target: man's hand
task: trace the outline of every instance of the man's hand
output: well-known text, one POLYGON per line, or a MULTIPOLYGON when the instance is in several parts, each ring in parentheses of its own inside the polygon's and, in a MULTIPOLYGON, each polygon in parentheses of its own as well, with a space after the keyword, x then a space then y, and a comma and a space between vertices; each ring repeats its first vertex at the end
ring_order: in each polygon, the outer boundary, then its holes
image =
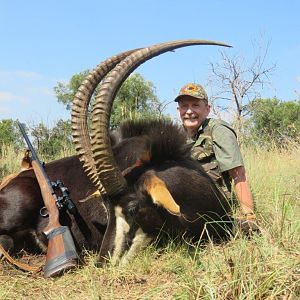
POLYGON ((261 234, 261 230, 257 223, 256 217, 254 213, 246 213, 248 214, 243 214, 243 215, 237 218, 237 224, 239 228, 242 233, 248 236, 250 236, 254 233, 261 234))

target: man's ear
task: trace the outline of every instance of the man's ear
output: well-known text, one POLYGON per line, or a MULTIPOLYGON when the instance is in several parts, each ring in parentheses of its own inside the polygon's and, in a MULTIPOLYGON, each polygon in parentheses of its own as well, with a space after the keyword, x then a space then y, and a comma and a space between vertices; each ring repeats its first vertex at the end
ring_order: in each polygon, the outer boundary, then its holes
POLYGON ((176 107, 178 117, 181 118, 180 113, 180 109, 178 105, 177 108, 176 107))
POLYGON ((209 114, 211 109, 211 105, 209 104, 207 104, 207 113, 209 114))

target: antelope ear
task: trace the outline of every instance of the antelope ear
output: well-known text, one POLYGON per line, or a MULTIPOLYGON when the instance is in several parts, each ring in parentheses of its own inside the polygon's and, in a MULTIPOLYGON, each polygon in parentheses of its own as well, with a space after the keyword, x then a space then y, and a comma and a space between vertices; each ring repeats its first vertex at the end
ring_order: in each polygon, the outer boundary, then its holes
POLYGON ((24 156, 21 162, 21 171, 22 171, 32 168, 32 165, 30 155, 29 156, 30 151, 28 150, 26 150, 24 154, 24 156))
POLYGON ((146 163, 147 163, 151 160, 151 156, 149 151, 144 151, 146 152, 143 152, 132 166, 129 166, 129 167, 122 171, 122 175, 125 176, 131 172, 134 168, 139 167, 146 163))
POLYGON ((101 194, 99 190, 96 191, 90 195, 89 195, 85 198, 83 199, 81 199, 77 202, 83 203, 89 200, 94 199, 101 197, 101 194))
POLYGON ((180 210, 180 206, 176 203, 163 180, 154 175, 149 175, 146 179, 144 183, 144 186, 146 190, 151 197, 154 203, 166 209, 170 214, 177 215, 177 216, 181 215, 180 210))
POLYGON ((150 151, 146 151, 141 154, 139 159, 141 163, 142 164, 150 162, 151 158, 151 154, 150 151))
POLYGON ((150 162, 151 158, 151 154, 150 151, 145 151, 143 152, 142 152, 134 165, 134 167, 140 166, 150 162))

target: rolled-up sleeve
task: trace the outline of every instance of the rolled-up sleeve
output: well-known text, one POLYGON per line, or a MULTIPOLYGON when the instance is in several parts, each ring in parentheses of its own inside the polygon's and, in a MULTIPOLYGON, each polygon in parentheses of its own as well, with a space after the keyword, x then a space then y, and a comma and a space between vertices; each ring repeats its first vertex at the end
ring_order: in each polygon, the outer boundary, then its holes
POLYGON ((221 172, 224 172, 239 166, 244 166, 243 160, 237 140, 234 130, 228 126, 221 124, 215 124, 212 128, 213 149, 221 172))

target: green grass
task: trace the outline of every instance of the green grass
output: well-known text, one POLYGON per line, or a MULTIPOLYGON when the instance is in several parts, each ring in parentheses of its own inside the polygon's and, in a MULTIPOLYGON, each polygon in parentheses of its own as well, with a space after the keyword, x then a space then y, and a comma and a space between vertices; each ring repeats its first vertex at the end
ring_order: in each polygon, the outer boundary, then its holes
MULTIPOLYGON (((261 150, 243 149, 247 172, 255 200, 258 220, 263 229, 263 235, 255 235, 250 239, 237 235, 228 242, 220 244, 209 243, 205 246, 193 245, 184 240, 177 239, 170 242, 161 249, 152 245, 142 252, 128 265, 122 268, 108 265, 103 269, 95 267, 96 254, 90 252, 86 256, 86 266, 56 279, 43 279, 41 274, 31 275, 15 269, 4 261, 0 263, 0 299, 150 299, 286 299, 300 299, 300 146, 293 145, 282 152, 275 148, 269 151, 261 150)), ((0 168, 10 172, 17 171, 16 154, 8 154, 0 160, 0 168)))
POLYGON ((18 172, 20 169, 20 164, 24 153, 16 153, 13 148, 12 146, 2 146, 1 150, 2 156, 0 154, 0 180, 7 175, 13 173, 18 172))

